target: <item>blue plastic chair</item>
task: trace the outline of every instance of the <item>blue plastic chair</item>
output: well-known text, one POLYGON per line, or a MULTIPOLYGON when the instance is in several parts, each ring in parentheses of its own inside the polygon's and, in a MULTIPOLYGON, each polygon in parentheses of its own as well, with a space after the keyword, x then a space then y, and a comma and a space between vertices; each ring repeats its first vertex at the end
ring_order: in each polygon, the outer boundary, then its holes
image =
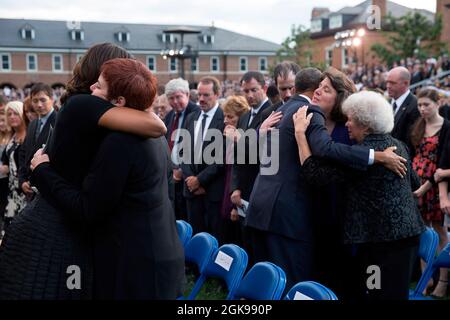
POLYGON ((177 229, 180 240, 182 242, 184 249, 190 240, 192 236, 193 230, 191 225, 187 222, 183 220, 178 220, 176 221, 177 227, 177 229))
MULTIPOLYGON (((450 243, 448 243, 432 263, 431 268, 426 272, 428 273, 423 272, 423 280, 425 284, 428 283, 429 280, 437 269, 444 268, 450 268, 450 243)), ((428 296, 424 296, 420 293, 423 291, 419 291, 420 295, 418 294, 412 297, 410 297, 410 299, 415 300, 432 300, 433 298, 428 296)), ((425 288, 425 286, 422 287, 425 288)))
POLYGON ((438 244, 439 240, 438 235, 432 228, 427 227, 425 232, 421 233, 418 255, 426 264, 426 267, 423 272, 417 284, 415 289, 410 291, 410 300, 419 299, 423 297, 422 293, 425 289, 427 284, 433 273, 432 272, 433 261, 435 257, 438 244))
POLYGON ((193 301, 201 289, 205 281, 210 278, 215 278, 223 280, 227 286, 228 292, 227 299, 233 299, 235 290, 239 284, 243 276, 247 266, 248 260, 248 256, 244 249, 234 244, 226 244, 218 248, 202 271, 187 299, 193 301))
POLYGON ((296 284, 290 289, 285 298, 285 300, 338 300, 338 299, 332 290, 319 283, 312 281, 304 281, 296 284))
POLYGON ((258 262, 250 269, 241 281, 235 293, 234 297, 235 299, 258 300, 280 300, 286 285, 286 276, 284 271, 278 266, 270 262, 258 262))

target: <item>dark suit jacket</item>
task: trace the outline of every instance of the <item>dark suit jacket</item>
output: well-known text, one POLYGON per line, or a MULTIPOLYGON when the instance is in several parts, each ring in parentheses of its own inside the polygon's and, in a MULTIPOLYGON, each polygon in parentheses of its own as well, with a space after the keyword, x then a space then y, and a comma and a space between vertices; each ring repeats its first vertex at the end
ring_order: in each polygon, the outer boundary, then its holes
POLYGON ((52 111, 54 112, 50 115, 40 133, 37 140, 35 140, 35 134, 37 129, 38 119, 33 120, 29 125, 27 129, 27 133, 23 144, 21 149, 19 153, 19 168, 18 172, 19 182, 19 189, 23 183, 30 180, 31 171, 29 167, 30 167, 30 163, 36 151, 40 148, 47 142, 48 134, 49 136, 50 126, 54 127, 56 119, 56 111, 52 111))
MULTIPOLYGON (((258 174, 260 162, 258 158, 256 164, 250 164, 249 157, 249 150, 251 149, 247 140, 243 139, 238 143, 245 143, 245 164, 240 164, 234 163, 232 169, 232 182, 230 192, 232 192, 237 189, 241 191, 241 197, 248 202, 253 186, 254 182, 258 174)), ((265 116, 265 111, 272 107, 269 99, 261 108, 258 113, 249 125, 248 124, 251 114, 251 110, 241 116, 238 122, 237 128, 243 130, 252 129, 257 130, 270 113, 265 116)))
POLYGON ((184 276, 184 254, 177 232, 174 213, 168 197, 167 171, 169 166, 167 159, 167 144, 164 138, 147 139, 123 133, 114 132, 108 134, 101 145, 87 177, 83 181, 82 191, 76 189, 57 174, 48 163, 37 167, 34 173, 34 180, 42 195, 67 214, 93 227, 94 244, 95 298, 106 299, 175 299, 180 292, 184 276))
POLYGON ((394 127, 391 134, 393 137, 409 145, 410 135, 412 127, 417 119, 420 115, 417 106, 417 99, 411 92, 405 100, 396 114, 394 120, 394 127))
MULTIPOLYGON (((220 155, 222 159, 221 163, 206 164, 203 158, 200 164, 194 164, 194 157, 195 123, 201 115, 201 110, 196 110, 198 111, 191 112, 185 122, 185 129, 187 129, 190 135, 189 141, 185 140, 181 142, 184 153, 187 149, 191 150, 189 163, 182 163, 180 166, 182 170, 184 179, 190 176, 195 176, 199 179, 200 184, 206 191, 206 197, 211 201, 221 201, 224 193, 224 151, 225 145, 223 136, 221 136, 222 142, 222 154, 220 155)), ((224 125, 224 115, 222 110, 219 106, 213 117, 207 131, 211 129, 216 129, 223 133, 224 125)), ((185 183, 184 186, 183 194, 187 199, 191 199, 196 196, 188 190, 188 189, 185 183)), ((203 150, 213 142, 215 138, 213 138, 208 141, 208 132, 203 145, 203 150)))
MULTIPOLYGON (((283 235, 289 238, 311 242, 313 237, 312 230, 312 217, 310 189, 302 178, 302 169, 299 158, 292 116, 299 108, 308 104, 307 100, 297 94, 286 103, 284 115, 278 126, 279 140, 279 149, 271 152, 279 155, 278 170, 275 174, 262 174, 263 165, 256 180, 250 198, 250 204, 247 212, 246 225, 261 230, 283 235)), ((307 131, 307 135, 313 154, 337 160, 352 167, 364 170, 368 167, 369 148, 339 144, 333 142, 324 125, 324 115, 317 106, 309 106, 309 112, 315 112, 307 131)), ((268 137, 267 145, 271 145, 277 131, 273 131, 268 137)), ((274 163, 276 159, 272 158, 271 167, 277 167, 274 163)), ((277 145, 274 140, 273 146, 277 145)))
POLYGON ((282 105, 283 107, 283 101, 280 101, 275 104, 274 104, 267 108, 263 111, 262 112, 261 116, 265 119, 273 112, 279 111, 278 110, 282 105))
MULTIPOLYGON (((175 118, 175 111, 171 110, 166 116, 164 119, 164 122, 167 128, 166 138, 168 142, 171 138, 172 132, 171 128, 175 118)), ((182 122, 180 128, 183 128, 187 117, 191 112, 200 110, 199 106, 190 101, 189 101, 184 113, 183 121, 182 122)))

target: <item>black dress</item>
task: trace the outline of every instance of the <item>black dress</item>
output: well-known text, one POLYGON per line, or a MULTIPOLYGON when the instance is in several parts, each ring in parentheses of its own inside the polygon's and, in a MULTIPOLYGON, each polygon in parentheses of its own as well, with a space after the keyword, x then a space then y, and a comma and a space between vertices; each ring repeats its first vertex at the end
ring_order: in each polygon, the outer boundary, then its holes
MULTIPOLYGON (((58 210, 39 194, 9 227, 0 248, 0 300, 5 299, 88 299, 92 297, 92 245, 85 227, 79 217, 58 210), (81 289, 69 289, 67 285, 74 273, 68 268, 73 265, 79 267, 81 289)), ((48 152, 53 169, 74 186, 80 187, 106 131, 98 126, 98 122, 102 115, 113 106, 108 102, 92 95, 78 95, 70 98, 58 113, 56 122, 48 152)))
POLYGON ((94 299, 176 299, 182 292, 184 281, 184 252, 177 233, 174 213, 168 194, 168 181, 167 172, 172 170, 168 160, 168 146, 164 137, 156 139, 147 139, 124 133, 112 132, 103 141, 87 177, 84 181, 82 190, 73 187, 63 179, 47 164, 42 164, 35 169, 36 184, 45 198, 54 198, 58 207, 81 217, 94 228, 94 299))

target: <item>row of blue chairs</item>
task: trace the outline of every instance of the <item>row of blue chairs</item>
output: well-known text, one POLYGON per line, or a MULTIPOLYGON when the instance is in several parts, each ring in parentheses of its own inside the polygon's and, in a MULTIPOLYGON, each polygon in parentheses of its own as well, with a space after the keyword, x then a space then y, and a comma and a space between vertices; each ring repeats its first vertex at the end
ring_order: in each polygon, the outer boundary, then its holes
MULTIPOLYGON (((180 299, 194 300, 200 291, 207 278, 215 278, 223 280, 228 290, 227 300, 243 299, 250 300, 281 300, 286 284, 286 276, 284 271, 278 266, 270 262, 258 262, 244 275, 248 262, 248 256, 244 249, 234 244, 225 244, 219 247, 217 239, 209 233, 201 232, 192 236, 192 227, 185 221, 177 219, 177 226, 180 239, 184 246, 186 262, 193 264, 198 268, 199 275, 189 295, 180 299)), ((283 299, 289 300, 337 300, 336 295, 328 288, 314 281, 306 281, 298 283, 291 288, 283 299)))
POLYGON ((421 235, 418 256, 427 264, 414 290, 410 290, 410 300, 416 300, 433 299, 430 297, 424 296, 423 293, 428 283, 435 271, 441 268, 450 268, 450 244, 449 242, 436 258, 436 253, 438 246, 439 238, 437 233, 431 228, 427 227, 427 230, 421 235))

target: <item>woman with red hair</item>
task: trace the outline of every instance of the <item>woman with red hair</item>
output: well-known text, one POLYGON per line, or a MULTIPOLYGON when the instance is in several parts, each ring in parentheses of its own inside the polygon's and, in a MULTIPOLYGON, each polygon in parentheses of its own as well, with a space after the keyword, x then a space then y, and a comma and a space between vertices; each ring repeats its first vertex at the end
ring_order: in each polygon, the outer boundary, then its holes
MULTIPOLYGON (((171 174, 167 141, 163 137, 156 139, 146 139, 133 135, 117 132, 110 132, 103 141, 81 190, 73 187, 53 171, 49 164, 47 155, 36 155, 32 162, 36 179, 36 184, 43 195, 52 199, 65 211, 80 217, 94 228, 94 299, 175 299, 181 294, 184 281, 184 254, 177 233, 174 213, 169 199, 168 178, 171 174)), ((151 106, 156 92, 156 80, 148 68, 139 61, 128 59, 113 59, 103 64, 98 81, 91 86, 92 94, 107 100, 117 106, 127 107, 144 110, 151 106)))

